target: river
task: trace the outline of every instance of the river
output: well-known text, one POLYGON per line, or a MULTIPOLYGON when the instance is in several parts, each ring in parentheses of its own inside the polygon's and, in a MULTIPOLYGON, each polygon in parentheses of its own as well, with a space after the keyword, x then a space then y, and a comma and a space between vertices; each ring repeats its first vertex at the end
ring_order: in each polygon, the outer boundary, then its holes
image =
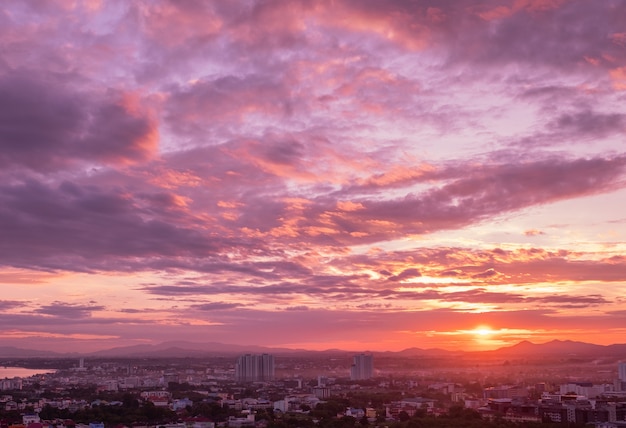
POLYGON ((4 367, 0 366, 0 379, 19 377, 25 378, 39 374, 54 373, 55 370, 47 369, 30 369, 18 367, 4 367))

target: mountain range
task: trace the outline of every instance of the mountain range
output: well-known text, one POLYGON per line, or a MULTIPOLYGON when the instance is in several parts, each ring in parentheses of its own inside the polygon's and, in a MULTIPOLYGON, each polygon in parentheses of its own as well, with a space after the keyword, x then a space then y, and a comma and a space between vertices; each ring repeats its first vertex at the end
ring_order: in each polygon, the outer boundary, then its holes
POLYGON ((513 346, 505 348, 501 348, 495 351, 487 351, 497 353, 501 355, 514 355, 518 356, 529 355, 551 355, 574 356, 592 356, 615 355, 626 355, 626 344, 600 345, 576 341, 566 340, 555 340, 541 344, 537 344, 527 341, 523 341, 513 346))
MULTIPOLYGON (((259 346, 250 346, 208 342, 201 343, 181 341, 173 341, 152 345, 138 345, 112 348, 91 353, 61 353, 4 346, 0 346, 0 358, 35 358, 50 357, 55 358, 72 357, 124 357, 128 358, 149 357, 172 358, 219 356, 229 356, 248 353, 271 353, 277 355, 317 354, 321 356, 327 354, 349 354, 355 351, 332 349, 321 351, 313 351, 302 349, 274 348, 259 346)), ((548 355, 591 357, 598 356, 626 356, 626 344, 601 345, 569 340, 555 340, 540 344, 524 341, 512 346, 489 351, 453 351, 436 348, 427 349, 415 348, 409 348, 401 351, 371 352, 375 355, 393 357, 416 357, 455 356, 469 355, 509 358, 548 355)))

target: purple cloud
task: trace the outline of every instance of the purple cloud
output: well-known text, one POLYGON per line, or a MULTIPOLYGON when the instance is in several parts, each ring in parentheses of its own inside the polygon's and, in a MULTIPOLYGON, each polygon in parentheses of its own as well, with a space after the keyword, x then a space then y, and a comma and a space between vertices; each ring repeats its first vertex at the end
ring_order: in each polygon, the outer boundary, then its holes
POLYGON ((62 302, 54 302, 48 305, 44 305, 34 311, 36 313, 62 318, 76 319, 77 318, 87 318, 91 316, 92 312, 105 310, 105 307, 101 305, 89 305, 69 304, 62 302))
POLYGON ((69 166, 74 162, 125 163, 147 160, 156 148, 157 132, 149 116, 140 112, 133 112, 121 93, 117 98, 111 94, 104 94, 81 92, 73 88, 65 82, 34 75, 14 73, 0 77, 0 122, 4 124, 0 131, 0 143, 3 149, 0 159, 0 164, 6 167, 20 165, 39 171, 50 171, 69 166))

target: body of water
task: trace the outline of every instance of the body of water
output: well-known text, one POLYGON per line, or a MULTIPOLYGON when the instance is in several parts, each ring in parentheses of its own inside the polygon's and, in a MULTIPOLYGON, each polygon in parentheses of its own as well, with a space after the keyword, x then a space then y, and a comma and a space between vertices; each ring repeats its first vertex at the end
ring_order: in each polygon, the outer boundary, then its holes
POLYGON ((39 374, 53 373, 55 370, 45 369, 30 369, 18 367, 4 367, 0 366, 0 379, 19 377, 24 378, 39 374))

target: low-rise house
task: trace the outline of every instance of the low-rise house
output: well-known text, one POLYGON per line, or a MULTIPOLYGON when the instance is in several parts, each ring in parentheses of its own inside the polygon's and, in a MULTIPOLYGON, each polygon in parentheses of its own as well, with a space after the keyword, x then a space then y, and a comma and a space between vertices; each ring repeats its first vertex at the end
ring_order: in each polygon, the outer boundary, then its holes
POLYGON ((191 418, 188 418, 184 419, 184 421, 186 428, 215 428, 215 423, 209 419, 208 418, 200 417, 195 417, 191 418))
POLYGON ((171 410, 175 411, 179 411, 184 409, 188 406, 192 406, 193 405, 193 401, 188 398, 181 398, 183 399, 173 400, 170 406, 171 410))
POLYGON ((255 415, 251 413, 243 417, 238 418, 234 417, 229 417, 228 422, 228 427, 231 428, 238 428, 246 426, 254 426, 255 424, 255 415))
POLYGON ((425 411, 428 413, 432 413, 434 409, 435 401, 434 399, 430 399, 419 397, 412 398, 406 398, 400 401, 392 402, 386 405, 386 417, 398 420, 400 412, 406 412, 408 416, 412 417, 420 411, 425 411))
POLYGON ((364 409, 356 408, 349 408, 345 410, 344 416, 348 416, 353 417, 357 419, 362 419, 365 415, 365 411, 364 409))
POLYGON ((22 423, 26 426, 28 426, 35 423, 39 423, 42 421, 41 420, 38 414, 26 414, 22 416, 22 423))

